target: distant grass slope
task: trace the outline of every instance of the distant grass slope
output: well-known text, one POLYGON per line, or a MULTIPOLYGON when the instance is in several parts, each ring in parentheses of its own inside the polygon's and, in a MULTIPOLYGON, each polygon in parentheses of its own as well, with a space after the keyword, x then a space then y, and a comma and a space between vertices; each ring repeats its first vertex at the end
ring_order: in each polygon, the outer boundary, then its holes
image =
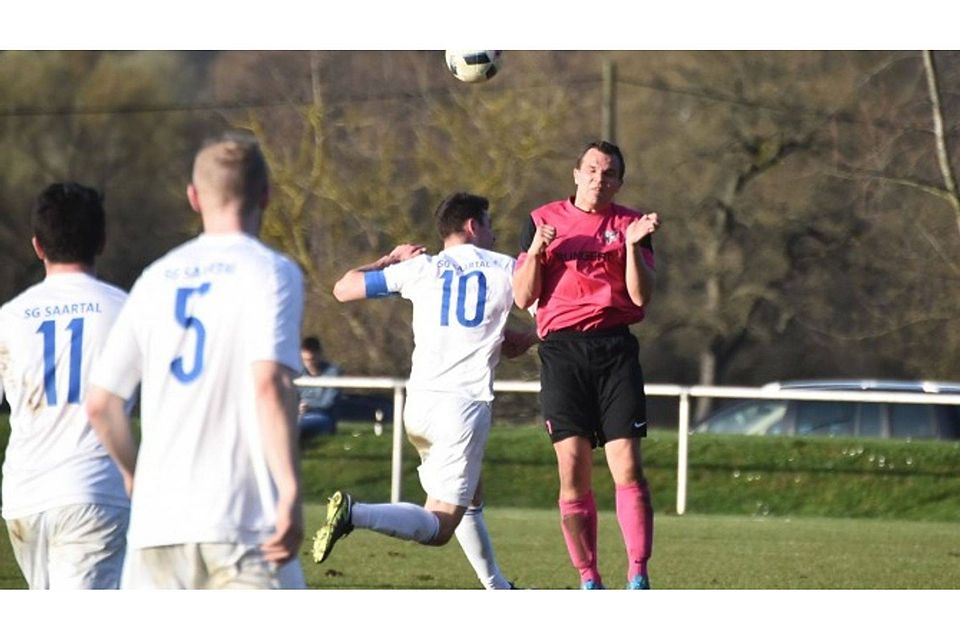
MULTIPOLYGON (((960 522, 960 442, 897 441, 873 439, 831 439, 698 435, 690 437, 687 513, 788 516, 865 517, 960 522)), ((496 427, 491 432, 484 468, 484 486, 488 505, 552 509, 556 506, 557 484, 554 454, 547 438, 537 427, 496 427)), ((312 441, 303 448, 304 488, 309 499, 322 499, 337 488, 346 488, 366 500, 388 500, 391 440, 388 433, 378 437, 366 428, 312 441)), ((673 432, 654 430, 644 442, 645 467, 658 512, 675 511, 677 474, 677 435, 673 432)), ((417 502, 423 499, 416 472, 416 453, 407 445, 404 450, 403 499, 417 502)), ((601 450, 596 452, 594 480, 598 503, 602 509, 613 509, 612 487, 601 450)))
MULTIPOLYGON (((960 522, 960 442, 901 441, 870 439, 785 438, 702 434, 690 437, 687 513, 787 516, 860 517, 960 522)), ((316 438, 302 447, 304 495, 307 501, 322 501, 335 489, 345 488, 366 501, 387 501, 390 493, 391 433, 375 436, 370 425, 346 425, 337 436, 316 438)), ((557 482, 554 454, 546 436, 539 428, 496 425, 492 431, 485 460, 484 484, 487 503, 493 506, 555 509, 557 482)), ((646 470, 658 513, 671 513, 675 511, 677 437, 674 431, 653 430, 643 444, 646 470)), ((417 459, 411 446, 404 444, 403 499, 419 503, 424 497, 416 474, 417 459)), ((596 451, 594 480, 598 505, 603 509, 613 509, 613 494, 602 451, 596 451)), ((5 448, 9 427, 5 416, 0 416, 0 447, 5 448)))

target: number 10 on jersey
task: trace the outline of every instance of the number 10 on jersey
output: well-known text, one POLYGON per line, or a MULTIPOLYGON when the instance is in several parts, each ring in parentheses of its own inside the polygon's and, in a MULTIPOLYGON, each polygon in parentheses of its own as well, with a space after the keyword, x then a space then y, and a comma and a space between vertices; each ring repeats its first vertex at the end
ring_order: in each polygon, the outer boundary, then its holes
POLYGON ((457 279, 453 270, 446 270, 441 275, 443 282, 440 321, 440 326, 449 326, 450 306, 453 289, 453 283, 454 279, 458 280, 456 306, 456 319, 460 325, 470 328, 478 326, 483 319, 485 309, 487 284, 485 274, 480 271, 474 271, 463 274, 457 279), (474 278, 477 282, 477 290, 476 303, 472 311, 472 315, 468 318, 466 310, 468 285, 474 278))

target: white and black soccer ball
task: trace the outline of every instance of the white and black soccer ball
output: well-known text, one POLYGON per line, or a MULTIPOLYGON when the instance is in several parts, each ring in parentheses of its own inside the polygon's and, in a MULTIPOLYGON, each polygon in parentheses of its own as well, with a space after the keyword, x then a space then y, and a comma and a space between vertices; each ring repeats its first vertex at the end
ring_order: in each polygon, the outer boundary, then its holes
POLYGON ((463 82, 474 83, 486 81, 495 76, 499 69, 502 51, 496 50, 445 50, 446 65, 454 77, 463 82))

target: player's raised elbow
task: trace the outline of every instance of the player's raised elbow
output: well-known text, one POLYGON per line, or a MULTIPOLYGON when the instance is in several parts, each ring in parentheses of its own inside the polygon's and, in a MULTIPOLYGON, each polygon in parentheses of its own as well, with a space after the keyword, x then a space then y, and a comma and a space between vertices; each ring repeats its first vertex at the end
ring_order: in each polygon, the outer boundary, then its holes
POLYGON ((525 293, 514 292, 514 301, 517 307, 523 310, 527 309, 535 302, 535 298, 525 293))
POLYGON ((349 271, 335 283, 333 290, 334 297, 340 302, 345 302, 362 299, 366 296, 366 288, 364 274, 356 271, 349 271))
POLYGON ((644 307, 649 305, 653 296, 653 282, 649 282, 645 284, 635 287, 628 287, 627 292, 630 299, 633 304, 638 307, 644 307))
POLYGON ((523 310, 530 308, 538 299, 538 295, 529 286, 525 286, 524 283, 514 281, 513 294, 514 301, 517 307, 523 310))
POLYGON ((345 289, 344 278, 342 278, 336 282, 333 289, 333 294, 335 298, 340 302, 345 302, 348 300, 345 289))
POLYGON ((630 294, 629 296, 633 304, 638 307, 644 307, 649 305, 651 296, 649 294, 645 295, 641 294, 630 294))

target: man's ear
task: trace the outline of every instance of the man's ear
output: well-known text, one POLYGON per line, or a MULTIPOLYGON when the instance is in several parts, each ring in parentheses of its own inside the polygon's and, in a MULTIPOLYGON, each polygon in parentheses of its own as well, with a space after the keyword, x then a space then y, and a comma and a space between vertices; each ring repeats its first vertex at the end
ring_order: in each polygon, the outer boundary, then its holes
POLYGON ((470 239, 475 238, 477 235, 478 226, 479 224, 477 220, 473 218, 467 218, 465 222, 462 230, 465 235, 470 239))
POLYGON ((186 192, 189 203, 191 207, 195 212, 200 213, 201 211, 199 195, 195 186, 191 182, 187 187, 186 192))
POLYGON ((44 250, 40 244, 36 236, 32 236, 31 241, 34 251, 38 258, 42 261, 46 259, 46 255, 44 250))

